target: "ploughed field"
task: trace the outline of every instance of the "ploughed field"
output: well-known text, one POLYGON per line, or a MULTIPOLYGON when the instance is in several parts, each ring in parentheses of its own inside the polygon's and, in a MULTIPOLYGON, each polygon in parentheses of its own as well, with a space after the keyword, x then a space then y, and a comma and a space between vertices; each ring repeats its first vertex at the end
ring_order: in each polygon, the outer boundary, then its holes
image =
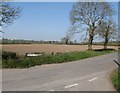
MULTIPOLYGON (((7 51, 15 52, 20 55, 25 55, 26 53, 41 52, 49 53, 64 52, 70 52, 79 51, 83 51, 87 50, 88 46, 86 45, 62 45, 48 44, 5 44, 7 45, 2 45, 2 50, 7 51)), ((93 49, 102 49, 103 47, 104 46, 93 45, 93 49)), ((117 49, 117 46, 108 46, 108 48, 112 48, 117 49)))

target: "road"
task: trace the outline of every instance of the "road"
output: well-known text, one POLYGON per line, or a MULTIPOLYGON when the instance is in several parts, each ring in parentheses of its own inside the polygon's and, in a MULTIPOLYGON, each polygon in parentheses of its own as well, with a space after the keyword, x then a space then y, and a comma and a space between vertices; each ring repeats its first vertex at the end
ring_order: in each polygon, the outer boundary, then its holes
POLYGON ((27 69, 3 69, 2 72, 3 73, 2 78, 3 79, 2 83, 2 87, 3 91, 114 91, 114 89, 108 78, 111 71, 117 67, 117 66, 113 61, 115 58, 117 61, 118 57, 118 54, 116 53, 112 53, 110 54, 104 55, 86 59, 73 62, 58 64, 45 65, 41 66, 34 67, 27 69))

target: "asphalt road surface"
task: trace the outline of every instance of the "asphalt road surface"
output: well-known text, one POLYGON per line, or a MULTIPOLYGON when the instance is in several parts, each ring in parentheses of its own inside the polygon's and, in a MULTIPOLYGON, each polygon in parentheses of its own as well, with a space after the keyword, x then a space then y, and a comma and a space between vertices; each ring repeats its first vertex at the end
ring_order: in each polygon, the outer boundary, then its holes
POLYGON ((96 57, 86 59, 78 61, 71 62, 69 63, 55 64, 40 66, 34 67, 27 69, 3 69, 2 72, 2 90, 5 91, 114 91, 114 89, 109 79, 109 75, 112 70, 118 67, 117 66, 113 61, 114 59, 117 60, 118 60, 118 53, 113 53, 109 54, 96 57))

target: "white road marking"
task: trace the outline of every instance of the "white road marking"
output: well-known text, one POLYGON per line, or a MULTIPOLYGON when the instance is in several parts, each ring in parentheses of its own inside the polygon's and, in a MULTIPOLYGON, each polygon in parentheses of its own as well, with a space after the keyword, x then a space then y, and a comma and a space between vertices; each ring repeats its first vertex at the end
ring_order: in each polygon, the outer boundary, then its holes
POLYGON ((94 78, 89 80, 90 82, 99 78, 94 78))
POLYGON ((56 91, 54 90, 49 90, 52 91, 56 91))
POLYGON ((66 86, 63 88, 70 88, 78 85, 80 84, 74 84, 66 86))

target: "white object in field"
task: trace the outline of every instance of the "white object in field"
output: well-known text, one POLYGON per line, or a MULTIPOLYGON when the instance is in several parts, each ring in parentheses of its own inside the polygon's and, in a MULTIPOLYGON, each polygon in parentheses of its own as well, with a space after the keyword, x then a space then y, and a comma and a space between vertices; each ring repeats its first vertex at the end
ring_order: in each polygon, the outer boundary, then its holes
POLYGON ((31 53, 27 54, 27 56, 36 57, 37 56, 41 56, 43 54, 36 54, 31 53))

